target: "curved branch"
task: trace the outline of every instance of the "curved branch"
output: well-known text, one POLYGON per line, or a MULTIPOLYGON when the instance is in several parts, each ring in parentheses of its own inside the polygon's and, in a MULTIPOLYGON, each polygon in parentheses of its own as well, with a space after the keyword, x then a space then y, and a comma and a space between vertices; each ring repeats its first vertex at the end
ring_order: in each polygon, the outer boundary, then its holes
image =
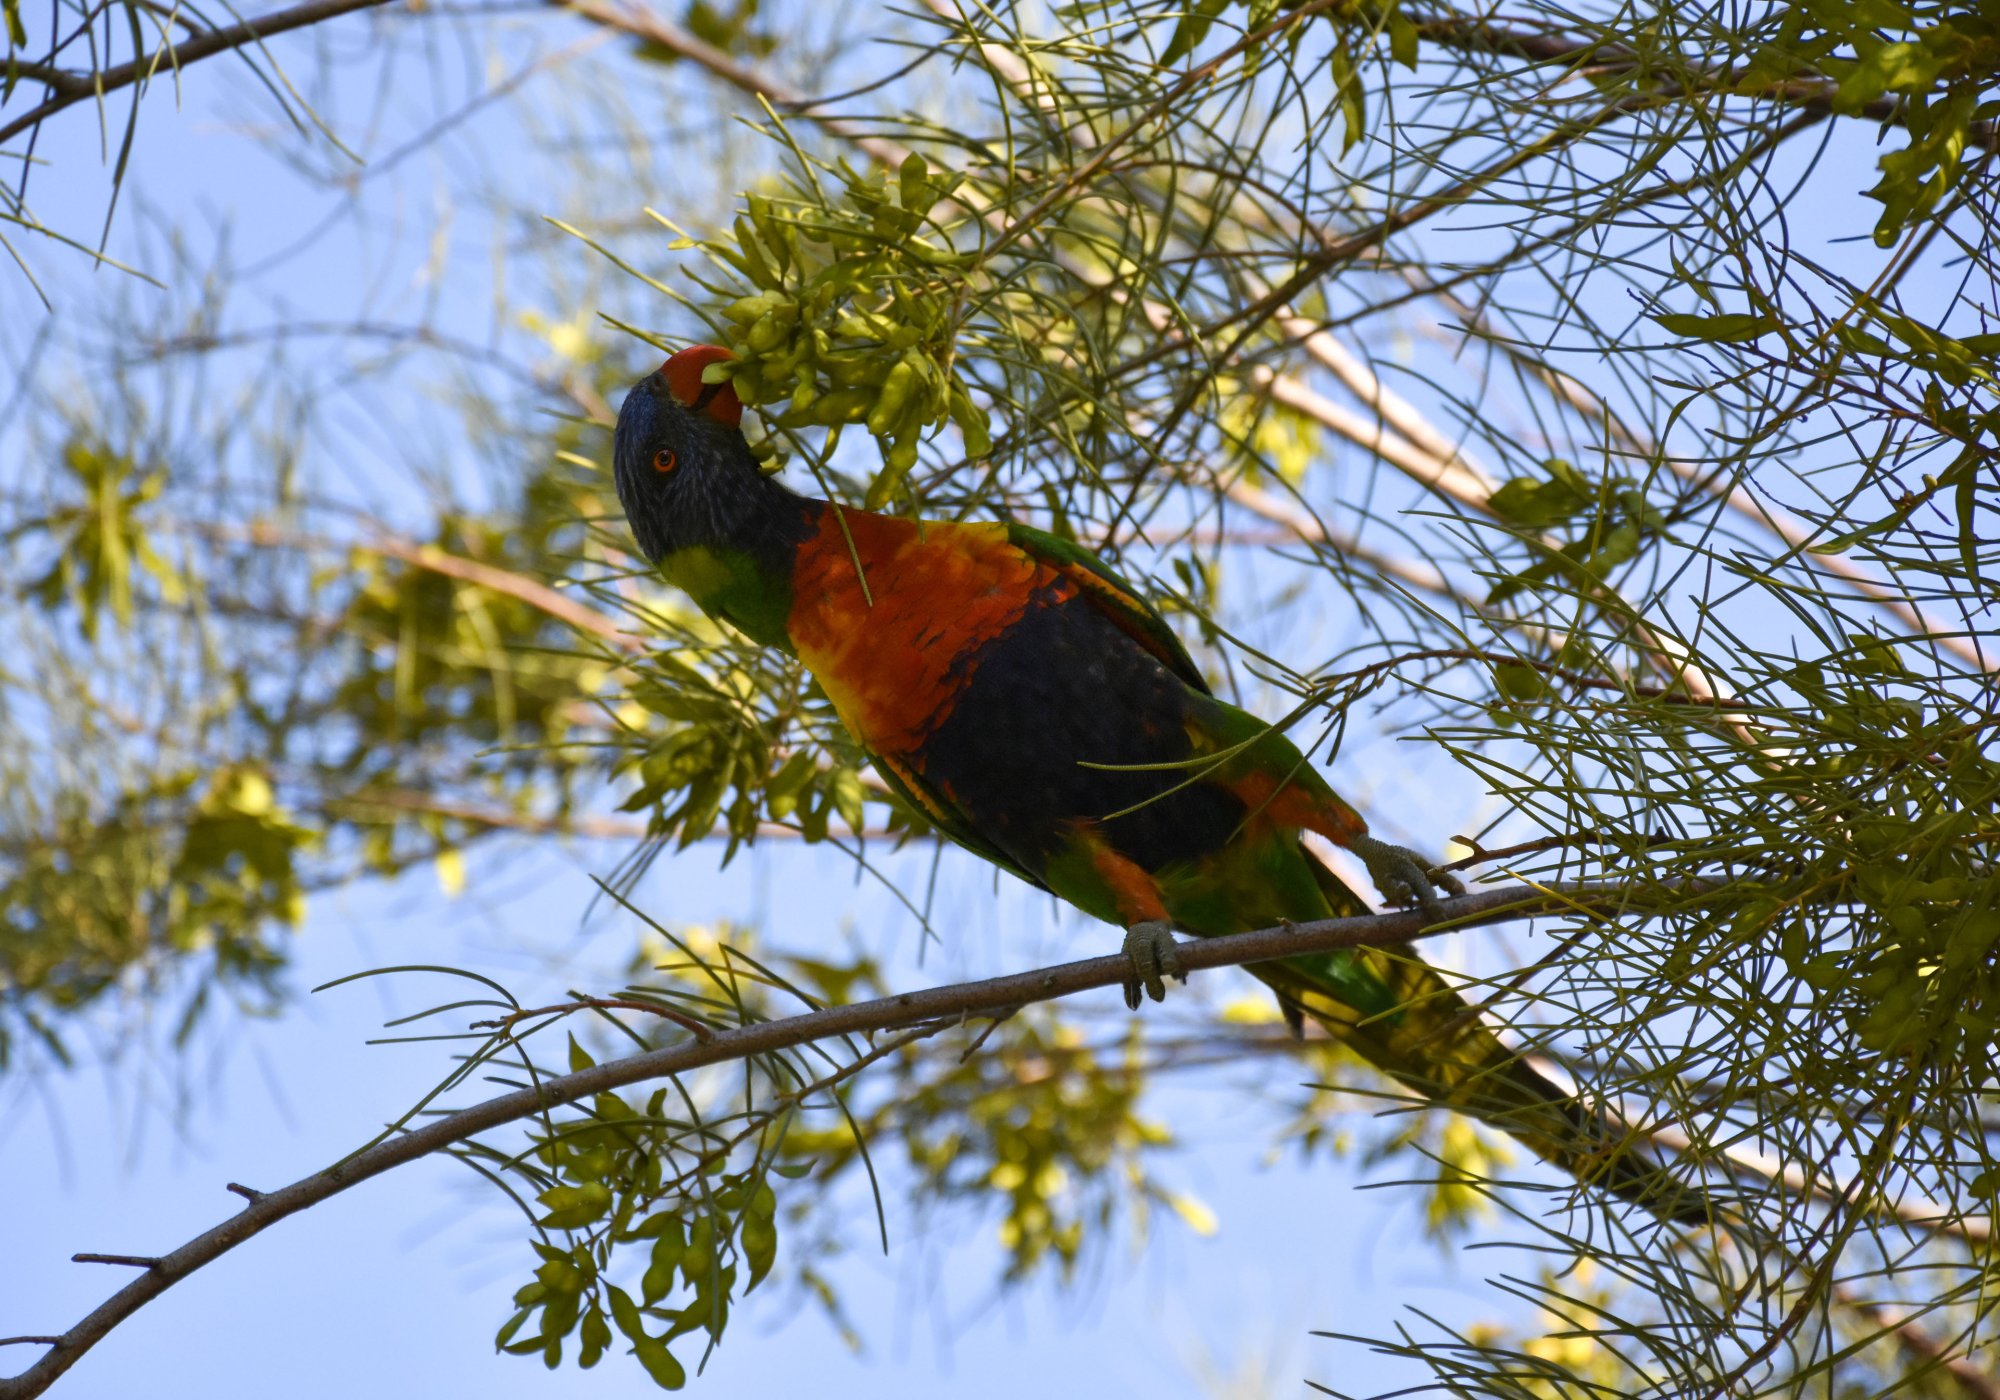
MULTIPOLYGON (((376 1176, 496 1127, 627 1085, 794 1047, 835 1036, 896 1030, 927 1022, 965 1019, 1123 983, 1131 971, 1126 956, 1115 954, 972 982, 937 987, 750 1024, 594 1066, 436 1118, 279 1189, 255 1196, 230 1219, 163 1255, 144 1257, 144 1271, 58 1338, 31 1368, 0 1383, 0 1400, 23 1400, 40 1395, 114 1328, 169 1287, 284 1219, 376 1176)), ((1360 946, 1379 946, 1537 915, 1613 910, 1630 904, 1633 892, 1626 887, 1578 884, 1485 890, 1446 902, 1447 920, 1427 928, 1419 912, 1396 912, 1291 925, 1179 944, 1181 965, 1188 970, 1232 966, 1360 946)), ((1675 895, 1706 894, 1726 886, 1720 879, 1668 884, 1675 895)))

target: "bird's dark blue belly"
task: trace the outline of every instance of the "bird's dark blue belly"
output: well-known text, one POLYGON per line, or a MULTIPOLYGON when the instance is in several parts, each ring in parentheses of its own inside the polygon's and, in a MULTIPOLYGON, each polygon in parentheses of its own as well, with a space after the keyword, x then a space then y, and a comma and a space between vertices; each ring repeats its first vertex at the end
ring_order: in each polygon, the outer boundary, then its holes
POLYGON ((980 836, 1037 875, 1078 818, 1100 822, 1114 849, 1150 870, 1216 850, 1226 843, 1246 814, 1239 799, 1180 768, 1146 772, 1106 771, 1086 764, 1133 765, 1178 763, 1193 753, 1186 728, 1193 691, 1090 603, 1051 589, 1040 593, 1019 621, 967 658, 970 679, 945 721, 925 741, 918 756, 924 778, 970 817, 980 836))

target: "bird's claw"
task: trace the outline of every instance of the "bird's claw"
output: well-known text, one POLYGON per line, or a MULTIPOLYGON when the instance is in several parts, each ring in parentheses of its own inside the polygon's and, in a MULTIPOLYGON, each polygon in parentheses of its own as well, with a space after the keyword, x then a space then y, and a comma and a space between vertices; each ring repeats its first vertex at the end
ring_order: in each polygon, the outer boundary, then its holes
POLYGON ((1130 1009, 1137 1010, 1141 1004, 1141 989, 1156 1002, 1163 1000, 1165 993, 1164 977, 1172 976, 1185 983, 1187 978, 1182 968, 1170 922, 1162 920, 1150 920, 1130 926, 1122 947, 1132 972, 1123 986, 1125 1002, 1130 1009))
POLYGON ((1455 897, 1464 893, 1464 886, 1457 876, 1447 871, 1433 871, 1428 862, 1416 852, 1363 835, 1350 842, 1350 848, 1365 864, 1371 877, 1386 898, 1393 903, 1416 903, 1430 923, 1440 922, 1444 917, 1439 890, 1455 897))

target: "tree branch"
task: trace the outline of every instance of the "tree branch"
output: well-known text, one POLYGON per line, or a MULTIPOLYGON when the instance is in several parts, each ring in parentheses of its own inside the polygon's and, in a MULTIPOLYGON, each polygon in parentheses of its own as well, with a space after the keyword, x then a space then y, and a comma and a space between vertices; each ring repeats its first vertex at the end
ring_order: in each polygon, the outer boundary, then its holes
MULTIPOLYGON (((1546 30, 1519 29, 1485 18, 1447 12, 1416 23, 1421 38, 1447 48, 1516 58, 1532 64, 1599 73, 1627 72, 1646 73, 1656 65, 1653 55, 1641 55, 1628 46, 1546 30)), ((1693 65, 1687 83, 1670 74, 1656 77, 1657 91, 1666 96, 1738 95, 1832 115, 1843 115, 1878 123, 1904 124, 1905 104, 1899 97, 1878 97, 1849 112, 1836 112, 1834 104, 1838 83, 1822 74, 1805 71, 1752 92, 1738 94, 1747 69, 1693 65)), ((1992 149, 2000 133, 1991 121, 1972 124, 1966 135, 1970 143, 1992 149)))
MULTIPOLYGON (((115 1327, 180 1280, 291 1215, 330 1198, 366 1180, 494 1128, 622 1086, 770 1053, 831 1037, 902 1029, 926 1022, 989 1014, 1123 983, 1131 971, 1125 955, 1115 954, 973 982, 937 987, 740 1026, 571 1073, 437 1118, 281 1188, 259 1195, 230 1219, 151 1261, 151 1266, 53 1342, 35 1366, 0 1382, 0 1400, 23 1400, 40 1395, 115 1327)), ((1630 904, 1633 891, 1620 885, 1576 884, 1540 888, 1517 886, 1474 893, 1446 902, 1447 921, 1427 928, 1422 913, 1411 911, 1316 921, 1179 944, 1180 960, 1186 970, 1239 965, 1360 946, 1380 946, 1538 915, 1617 910, 1630 904)), ((1726 887, 1727 880, 1684 881, 1667 887, 1678 895, 1701 895, 1726 887)))
POLYGON ((0 129, 0 145, 71 105, 149 79, 163 67, 175 71, 216 54, 231 51, 293 29, 307 27, 353 11, 385 4, 389 0, 311 0, 304 4, 225 27, 206 30, 181 41, 166 43, 146 56, 93 73, 59 74, 40 70, 34 75, 54 90, 56 94, 0 129))
POLYGON ((445 551, 434 545, 409 540, 378 530, 353 540, 336 540, 259 521, 246 526, 189 522, 182 527, 214 538, 243 540, 257 547, 355 549, 377 554, 515 599, 629 654, 644 652, 646 644, 643 636, 626 631, 615 619, 528 575, 445 551))
MULTIPOLYGON (((367 789, 327 801, 319 810, 331 816, 339 809, 386 809, 392 812, 438 816, 488 829, 520 832, 529 835, 569 836, 590 840, 645 841, 659 836, 645 820, 585 814, 539 814, 487 804, 467 802, 412 789, 367 789)), ((829 826, 832 833, 855 840, 893 840, 900 834, 883 826, 855 829, 842 823, 829 826)), ((760 821, 756 829, 757 838, 786 840, 803 837, 801 828, 776 821, 760 821)), ((862 774, 863 785, 875 793, 886 794, 888 789, 870 774, 862 774)), ((724 828, 710 834, 717 839, 728 834, 724 828)))
POLYGON ((1836 1301, 1861 1316, 1878 1330, 1878 1335, 1891 1340, 1920 1368, 1905 1380, 1913 1380, 1931 1371, 1941 1371, 1953 1380, 1970 1400, 2000 1400, 2000 1384, 1986 1367, 1953 1350, 1954 1345, 1965 1340, 1963 1334, 1951 1344, 1943 1342, 1916 1325, 1917 1318, 1901 1307, 1868 1301, 1850 1288, 1836 1286, 1833 1291, 1836 1301))
MULTIPOLYGON (((1729 1171, 1761 1181, 1778 1183, 1791 1192, 1838 1204, 1850 1190, 1846 1185, 1824 1172, 1811 1174, 1776 1157, 1742 1145, 1708 1145, 1705 1154, 1725 1165, 1729 1171)), ((1943 1203, 1910 1194, 1899 1194, 1895 1199, 1879 1203, 1873 1208, 1931 1234, 1957 1236, 1980 1248, 1989 1245, 1993 1237, 1992 1217, 1957 1215, 1943 1203)), ((1693 1139, 1681 1129, 1656 1122, 1645 1129, 1647 1139, 1677 1153, 1697 1150, 1693 1139)))

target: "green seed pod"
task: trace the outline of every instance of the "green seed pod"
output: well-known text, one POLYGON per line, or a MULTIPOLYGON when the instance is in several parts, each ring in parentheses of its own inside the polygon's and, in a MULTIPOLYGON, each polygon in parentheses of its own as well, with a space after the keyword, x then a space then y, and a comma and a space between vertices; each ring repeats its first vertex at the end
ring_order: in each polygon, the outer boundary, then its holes
POLYGON ((919 377, 907 358, 900 360, 891 368, 883 382, 881 391, 866 420, 869 431, 877 437, 886 436, 897 423, 912 395, 919 388, 919 377))
POLYGON ((985 410, 973 402, 964 386, 954 378, 950 386, 948 397, 950 418, 959 428, 963 436, 967 457, 976 459, 985 456, 991 449, 989 419, 985 410))
POLYGON ((902 161, 899 173, 899 195, 904 209, 922 213, 928 211, 933 197, 928 178, 929 168, 926 159, 919 153, 912 152, 902 161))

